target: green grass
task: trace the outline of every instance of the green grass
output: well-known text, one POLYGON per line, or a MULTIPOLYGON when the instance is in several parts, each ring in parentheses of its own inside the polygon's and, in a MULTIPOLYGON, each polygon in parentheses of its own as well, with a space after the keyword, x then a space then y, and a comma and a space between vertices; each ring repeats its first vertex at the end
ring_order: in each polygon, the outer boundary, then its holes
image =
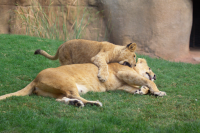
MULTIPOLYGON (((176 63, 163 60, 150 58, 146 56, 138 55, 138 57, 143 57, 147 59, 149 65, 157 75, 157 79, 155 82, 160 90, 166 92, 168 96, 162 97, 157 97, 150 95, 133 95, 122 91, 118 91, 99 93, 90 92, 82 96, 89 100, 100 100, 103 104, 103 108, 88 105, 83 108, 79 108, 54 101, 56 99, 36 96, 12 97, 2 101, 0 101, 0 132, 73 132, 140 132, 160 132, 164 133, 185 132, 200 132, 200 81, 200 65, 195 65, 183 63, 176 63)), ((53 55, 56 51, 58 47, 62 42, 58 41, 33 37, 14 35, 0 35, 0 95, 17 91, 24 87, 33 80, 40 71, 46 68, 59 66, 59 61, 52 61, 38 55, 33 55, 34 51, 39 48, 47 51, 53 55)))

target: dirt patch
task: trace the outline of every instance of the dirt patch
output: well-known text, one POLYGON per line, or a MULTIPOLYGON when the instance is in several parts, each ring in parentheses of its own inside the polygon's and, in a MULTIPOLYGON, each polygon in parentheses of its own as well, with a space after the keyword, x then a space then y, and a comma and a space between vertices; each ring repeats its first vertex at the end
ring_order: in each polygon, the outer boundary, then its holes
POLYGON ((177 62, 182 62, 194 64, 200 64, 200 48, 191 48, 190 51, 191 52, 187 55, 183 57, 177 58, 173 61, 177 62))

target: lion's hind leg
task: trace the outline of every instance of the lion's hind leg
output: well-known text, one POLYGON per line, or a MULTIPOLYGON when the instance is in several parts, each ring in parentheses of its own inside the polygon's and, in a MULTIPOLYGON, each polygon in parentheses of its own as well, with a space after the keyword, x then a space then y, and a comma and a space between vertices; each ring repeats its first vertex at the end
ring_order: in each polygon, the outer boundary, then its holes
MULTIPOLYGON (((72 99, 76 99, 82 101, 84 105, 87 104, 96 105, 101 107, 102 105, 102 103, 98 101, 90 101, 85 99, 81 97, 78 90, 81 88, 78 89, 76 84, 70 84, 71 88, 69 89, 63 89, 63 91, 66 90, 68 90, 64 92, 66 93, 63 93, 67 98, 72 99)), ((69 83, 68 84, 69 86, 69 83)))
POLYGON ((64 98, 58 99, 55 100, 61 102, 68 104, 69 105, 74 105, 80 107, 84 107, 84 103, 80 100, 76 99, 71 99, 66 97, 62 97, 64 98))
POLYGON ((93 106, 94 105, 102 107, 103 106, 101 102, 97 100, 98 101, 89 101, 85 104, 89 104, 93 106))
POLYGON ((98 101, 89 101, 79 96, 72 96, 70 97, 76 99, 80 100, 85 104, 87 104, 94 105, 102 107, 102 103, 97 100, 98 101))
POLYGON ((63 95, 62 97, 58 97, 57 100, 58 101, 63 102, 67 104, 72 105, 84 107, 85 104, 89 104, 93 105, 102 106, 102 103, 98 101, 89 101, 83 98, 79 95, 79 92, 77 87, 75 83, 73 82, 67 82, 66 86, 65 84, 63 84, 63 88, 60 88, 60 93, 61 91, 63 95), (69 87, 66 87, 67 86, 69 87))
POLYGON ((85 103, 86 104, 96 105, 102 107, 102 103, 98 101, 89 101, 84 99, 80 97, 75 97, 71 98, 70 96, 70 98, 64 97, 62 98, 56 99, 56 101, 62 102, 67 104, 70 105, 74 105, 80 107, 84 107, 85 103))
POLYGON ((154 92, 154 95, 157 96, 163 96, 167 95, 166 92, 162 91, 158 91, 160 92, 154 92))
POLYGON ((49 97, 58 99, 56 98, 63 98, 65 95, 61 93, 54 93, 47 91, 43 91, 45 90, 40 89, 37 87, 35 87, 33 91, 33 94, 40 96, 49 97))

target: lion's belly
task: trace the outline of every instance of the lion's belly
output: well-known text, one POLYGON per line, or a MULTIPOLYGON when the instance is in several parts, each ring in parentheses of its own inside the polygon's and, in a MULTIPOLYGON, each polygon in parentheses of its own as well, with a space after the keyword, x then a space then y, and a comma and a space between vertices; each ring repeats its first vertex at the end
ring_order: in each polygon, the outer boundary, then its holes
POLYGON ((81 85, 76 83, 77 88, 80 95, 83 94, 87 93, 89 91, 87 87, 85 85, 81 85))
POLYGON ((94 84, 89 84, 85 83, 81 82, 83 83, 76 83, 77 88, 80 95, 84 94, 90 91, 97 92, 102 92, 106 91, 106 90, 105 86, 100 83, 96 83, 96 85, 93 81, 94 84))
POLYGON ((90 91, 97 92, 104 92, 110 90, 115 90, 119 87, 122 86, 122 82, 120 82, 114 74, 110 73, 108 80, 105 82, 104 83, 100 82, 96 76, 96 74, 94 78, 94 76, 89 77, 91 76, 87 76, 82 80, 80 80, 80 77, 76 82, 76 86, 80 95, 83 94, 84 94, 90 91))

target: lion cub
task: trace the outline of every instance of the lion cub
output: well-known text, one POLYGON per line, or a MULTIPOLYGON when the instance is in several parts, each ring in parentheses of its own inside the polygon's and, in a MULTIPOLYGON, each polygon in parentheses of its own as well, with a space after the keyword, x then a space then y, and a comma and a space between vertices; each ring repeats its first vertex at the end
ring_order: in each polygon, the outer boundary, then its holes
POLYGON ((77 64, 87 63, 91 63, 95 64, 98 68, 99 69, 97 77, 98 77, 101 82, 105 82, 108 78, 109 73, 108 72, 108 67, 107 63, 112 63, 114 62, 122 64, 128 62, 130 67, 134 67, 136 64, 136 55, 134 51, 135 51, 137 47, 135 43, 131 43, 126 46, 122 46, 111 44, 113 43, 105 42, 100 42, 87 40, 79 39, 74 39, 76 40, 71 40, 64 43, 59 47, 55 55, 56 56, 52 56, 43 50, 39 49, 35 51, 35 54, 39 54, 44 56, 49 59, 53 60, 57 60, 59 57, 60 64, 62 65, 77 64))

